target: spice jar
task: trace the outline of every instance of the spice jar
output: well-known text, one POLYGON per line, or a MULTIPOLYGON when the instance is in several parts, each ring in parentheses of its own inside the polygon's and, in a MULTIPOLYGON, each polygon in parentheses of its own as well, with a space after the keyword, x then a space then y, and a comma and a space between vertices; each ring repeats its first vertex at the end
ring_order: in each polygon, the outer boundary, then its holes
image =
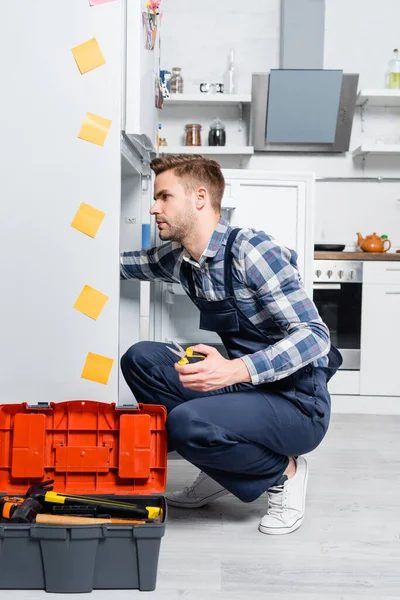
POLYGON ((210 127, 209 135, 208 136, 208 140, 209 146, 225 146, 226 140, 226 136, 225 127, 221 121, 217 117, 213 122, 210 127))
POLYGON ((172 68, 172 75, 170 79, 170 93, 173 94, 177 93, 182 94, 183 92, 183 78, 181 72, 181 68, 177 67, 173 67, 175 68, 172 68))
POLYGON ((186 136, 185 145, 188 146, 201 146, 201 134, 202 126, 199 124, 187 124, 185 127, 186 136))

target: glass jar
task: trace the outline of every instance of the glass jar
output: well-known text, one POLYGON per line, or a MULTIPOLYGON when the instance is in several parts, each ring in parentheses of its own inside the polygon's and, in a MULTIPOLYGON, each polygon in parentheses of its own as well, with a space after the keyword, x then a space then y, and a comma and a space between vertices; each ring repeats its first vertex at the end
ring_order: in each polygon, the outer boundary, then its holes
POLYGON ((183 78, 181 72, 181 68, 177 67, 173 67, 175 68, 172 68, 172 75, 170 81, 170 93, 173 94, 178 94, 176 93, 182 94, 183 92, 183 78))
POLYGON ((199 124, 188 124, 184 126, 186 135, 185 144, 187 146, 201 146, 201 136, 202 126, 199 124))
POLYGON ((208 142, 209 146, 225 146, 226 140, 226 136, 225 127, 221 121, 217 117, 210 126, 210 130, 208 136, 208 142))

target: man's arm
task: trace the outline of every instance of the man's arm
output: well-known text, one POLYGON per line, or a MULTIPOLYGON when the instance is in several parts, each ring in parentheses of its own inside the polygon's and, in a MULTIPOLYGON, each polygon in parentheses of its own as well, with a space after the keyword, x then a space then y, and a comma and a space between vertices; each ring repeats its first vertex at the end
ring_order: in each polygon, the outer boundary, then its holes
POLYGON ((120 254, 120 279, 137 279, 149 281, 159 280, 170 283, 180 283, 179 274, 183 252, 180 244, 169 242, 158 247, 147 250, 124 252, 120 254))
POLYGON ((252 383, 256 385, 266 382, 272 382, 288 376, 307 364, 326 355, 330 348, 330 337, 328 328, 322 321, 314 304, 305 291, 298 272, 296 264, 289 250, 272 241, 262 232, 258 232, 250 240, 243 242, 239 258, 243 272, 244 282, 253 291, 259 310, 253 321, 257 325, 261 325, 264 318, 272 318, 279 329, 284 335, 283 339, 261 351, 242 357, 250 374, 252 383))

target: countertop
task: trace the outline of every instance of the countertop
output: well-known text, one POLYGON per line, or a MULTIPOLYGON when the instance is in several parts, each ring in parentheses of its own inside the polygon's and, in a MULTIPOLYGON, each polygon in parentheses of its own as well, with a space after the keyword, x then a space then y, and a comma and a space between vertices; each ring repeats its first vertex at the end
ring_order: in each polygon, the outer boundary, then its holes
POLYGON ((314 259, 319 260, 351 260, 374 261, 400 261, 400 253, 384 253, 356 252, 345 252, 314 252, 314 259))

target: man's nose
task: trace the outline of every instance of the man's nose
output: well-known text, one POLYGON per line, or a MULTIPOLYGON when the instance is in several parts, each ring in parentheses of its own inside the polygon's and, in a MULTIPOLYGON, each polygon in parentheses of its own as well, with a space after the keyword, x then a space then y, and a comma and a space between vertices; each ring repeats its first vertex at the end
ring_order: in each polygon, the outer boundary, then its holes
POLYGON ((160 213, 159 205, 158 201, 155 201, 155 202, 152 207, 151 207, 149 211, 151 215, 158 214, 160 213))

